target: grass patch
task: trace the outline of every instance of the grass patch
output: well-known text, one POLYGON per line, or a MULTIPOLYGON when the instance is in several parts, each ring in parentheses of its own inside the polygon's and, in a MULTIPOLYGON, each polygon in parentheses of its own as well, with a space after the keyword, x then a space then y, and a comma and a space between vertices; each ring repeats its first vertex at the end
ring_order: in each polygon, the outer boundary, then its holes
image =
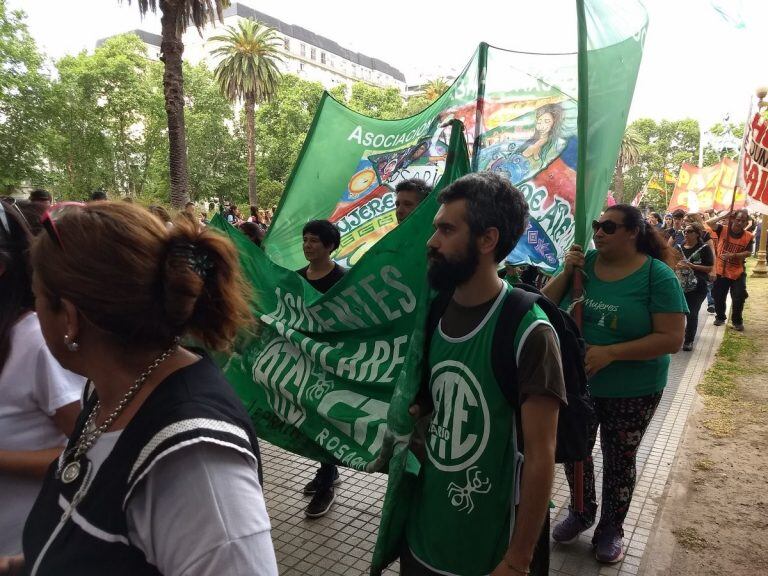
MULTIPOLYGON (((762 407, 745 402, 739 388, 745 381, 745 377, 761 377, 766 368, 765 361, 758 344, 765 333, 765 323, 760 320, 750 325, 750 331, 746 334, 726 328, 720 348, 716 354, 714 362, 698 386, 698 390, 707 409, 702 425, 715 437, 726 437, 733 434, 736 426, 736 419, 743 420, 745 409, 759 419, 762 414, 762 407)), ((762 314, 768 289, 768 282, 760 279, 754 282, 750 278, 748 285, 753 297, 747 301, 746 312, 749 318, 751 314, 762 314)))
POLYGON ((694 470, 699 471, 708 471, 713 469, 715 465, 713 461, 705 458, 697 461, 694 464, 694 470))
POLYGON ((756 342, 746 337, 743 333, 727 330, 713 364, 707 372, 703 381, 699 386, 699 392, 705 395, 736 400, 737 386, 736 377, 748 375, 756 371, 750 362, 750 356, 754 354, 758 348, 756 342))
POLYGON ((707 546, 707 542, 704 538, 700 536, 696 529, 692 527, 673 530, 673 533, 677 540, 680 546, 688 550, 695 551, 699 551, 705 549, 707 546))

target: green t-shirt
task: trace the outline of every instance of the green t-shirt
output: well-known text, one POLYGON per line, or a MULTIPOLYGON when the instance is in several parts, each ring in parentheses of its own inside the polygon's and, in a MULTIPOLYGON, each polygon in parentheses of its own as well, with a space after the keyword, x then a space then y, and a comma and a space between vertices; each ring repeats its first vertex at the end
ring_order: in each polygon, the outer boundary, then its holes
MULTIPOLYGON (((673 271, 664 263, 649 257, 644 265, 624 279, 607 282, 597 278, 593 270, 598 251, 593 250, 586 253, 585 264, 583 319, 582 333, 588 345, 609 345, 636 340, 646 336, 652 332, 652 313, 688 313, 688 308, 679 282, 673 271)), ((670 355, 666 354, 653 359, 642 361, 615 361, 601 370, 589 380, 590 393, 596 397, 633 397, 649 395, 661 391, 666 386, 670 355)), ((562 308, 567 309, 572 301, 570 292, 561 303, 562 308)))

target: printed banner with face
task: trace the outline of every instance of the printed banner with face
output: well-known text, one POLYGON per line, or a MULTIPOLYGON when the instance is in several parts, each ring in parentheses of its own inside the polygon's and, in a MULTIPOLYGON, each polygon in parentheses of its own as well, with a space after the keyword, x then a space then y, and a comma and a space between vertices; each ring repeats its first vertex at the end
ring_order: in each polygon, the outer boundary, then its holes
MULTIPOLYGON (((680 209, 693 213, 711 210, 720 211, 730 209, 732 198, 737 177, 738 163, 730 158, 725 158, 720 162, 714 165, 701 168, 685 163, 681 165, 677 182, 668 207, 668 212, 680 209)), ((735 208, 740 208, 744 206, 746 197, 742 188, 736 188, 735 208)))
MULTIPOLYGON (((305 265, 301 245, 301 229, 308 220, 326 218, 337 224, 343 238, 334 259, 346 267, 355 266, 362 256, 396 226, 394 188, 404 179, 419 178, 434 186, 445 169, 451 119, 461 120, 474 170, 490 170, 507 176, 526 196, 532 216, 525 235, 506 261, 516 264, 532 264, 547 272, 554 271, 574 239, 577 177, 577 54, 530 54, 503 50, 481 44, 469 64, 446 92, 420 114, 401 120, 388 121, 369 118, 352 111, 325 94, 264 243, 266 254, 278 264, 295 270, 305 265)), ((582 168, 590 177, 588 208, 583 215, 585 222, 597 217, 603 206, 637 70, 642 36, 622 45, 627 72, 621 83, 604 83, 599 90, 601 115, 590 120, 587 137, 601 145, 601 153, 589 155, 582 168)))

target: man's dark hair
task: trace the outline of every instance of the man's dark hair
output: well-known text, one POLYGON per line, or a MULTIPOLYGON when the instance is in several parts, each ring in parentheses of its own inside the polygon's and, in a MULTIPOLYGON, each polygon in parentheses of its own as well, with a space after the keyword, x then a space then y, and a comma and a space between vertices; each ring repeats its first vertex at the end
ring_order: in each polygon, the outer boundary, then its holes
POLYGON ((466 201, 466 221, 474 238, 491 228, 497 228, 500 234, 494 255, 497 263, 501 261, 511 252, 526 229, 528 214, 528 205, 521 192, 507 179, 495 173, 485 171, 465 175, 442 190, 438 197, 438 203, 443 204, 463 199, 466 201))
POLYGON ((96 201, 107 200, 107 193, 102 190, 96 190, 91 193, 90 198, 91 201, 96 201))
POLYGON ((52 196, 50 192, 44 189, 36 188, 31 191, 29 195, 29 201, 38 202, 52 202, 52 196))
POLYGON ((735 218, 741 215, 742 216, 746 219, 748 220, 750 218, 749 213, 747 209, 738 209, 734 211, 733 216, 735 218))
POLYGON ((663 221, 663 217, 657 212, 651 212, 651 216, 652 216, 658 221, 656 222, 662 223, 663 221))
POLYGON ((305 224, 302 231, 302 235, 311 234, 317 236, 325 247, 331 247, 332 250, 336 250, 340 244, 340 233, 338 229, 334 224, 327 220, 312 220, 305 224))
POLYGON ((395 193, 402 192, 400 191, 414 192, 419 195, 421 201, 432 191, 432 187, 427 184, 423 179, 416 178, 412 178, 401 181, 395 186, 395 193))
POLYGON ((686 213, 684 210, 680 209, 676 209, 672 214, 673 219, 681 219, 685 217, 686 213))

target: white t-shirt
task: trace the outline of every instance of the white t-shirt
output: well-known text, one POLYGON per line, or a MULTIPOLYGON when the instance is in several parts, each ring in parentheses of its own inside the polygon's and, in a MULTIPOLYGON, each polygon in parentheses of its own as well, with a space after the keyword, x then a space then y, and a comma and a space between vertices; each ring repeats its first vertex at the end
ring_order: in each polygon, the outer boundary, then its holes
MULTIPOLYGON (((180 449, 164 457, 154 465, 129 502, 126 512, 130 542, 144 552, 147 560, 166 576, 218 576, 222 574, 237 574, 263 576, 277 576, 278 570, 270 532, 271 528, 255 464, 237 451, 202 441, 180 449)), ((121 431, 104 433, 87 454, 94 468, 94 477, 116 444, 121 431)))
MULTIPOLYGON (((62 368, 49 351, 44 341, 36 313, 30 313, 21 318, 11 330, 10 353, 0 372, 0 450, 29 451, 64 446, 66 439, 51 417, 59 408, 78 401, 82 395, 85 379, 62 368)), ((36 498, 42 483, 41 479, 25 478, 0 472, 0 556, 21 553, 21 536, 25 520, 36 498)))

